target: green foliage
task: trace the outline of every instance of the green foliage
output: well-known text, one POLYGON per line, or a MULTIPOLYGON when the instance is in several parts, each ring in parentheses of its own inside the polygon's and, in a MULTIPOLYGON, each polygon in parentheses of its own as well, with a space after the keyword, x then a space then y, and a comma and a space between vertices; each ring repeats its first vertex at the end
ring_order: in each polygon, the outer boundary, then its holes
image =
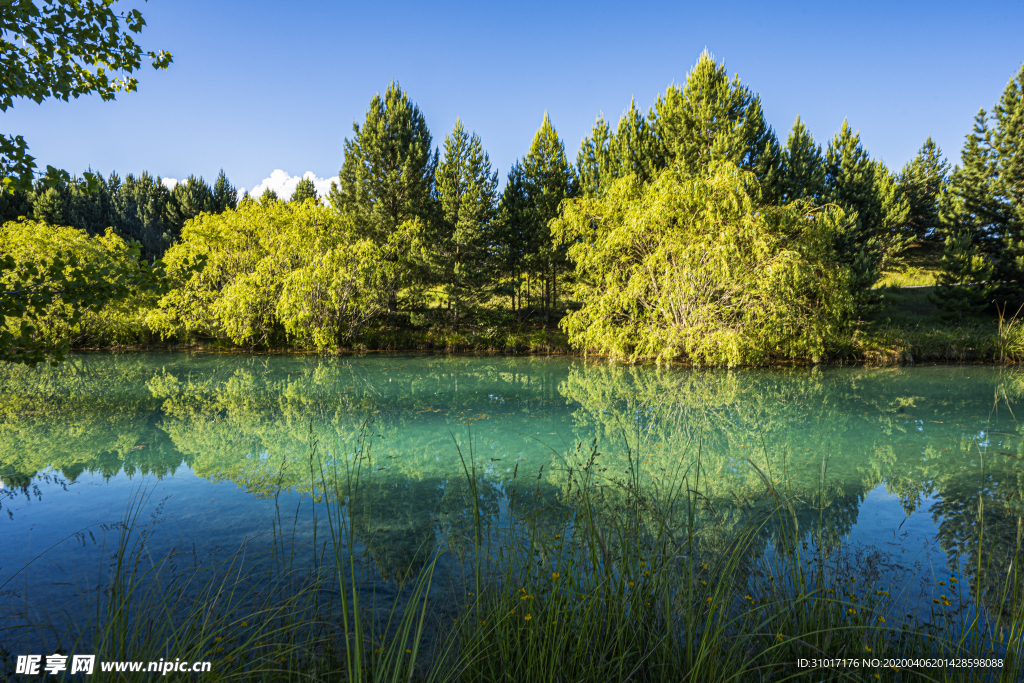
POLYGON ((992 265, 984 258, 977 243, 968 232, 946 235, 940 271, 937 277, 937 289, 931 294, 932 301, 950 317, 960 318, 966 313, 970 315, 984 309, 991 300, 992 286, 990 282, 993 271, 992 265))
POLYGON ((868 301, 867 291, 880 278, 882 270, 888 263, 896 259, 911 239, 903 231, 910 208, 899 192, 895 178, 882 163, 871 159, 858 136, 845 120, 840 130, 829 143, 826 152, 826 196, 828 201, 841 207, 848 214, 848 222, 840 237, 838 251, 840 258, 851 267, 853 278, 853 289, 863 304, 868 301))
POLYGON ((395 82, 388 86, 383 97, 378 93, 371 102, 363 125, 353 124, 355 137, 345 141, 345 156, 338 182, 329 193, 330 201, 338 212, 351 218, 357 232, 384 245, 403 223, 418 218, 428 221, 432 208, 431 192, 437 158, 431 151, 432 140, 424 116, 395 82))
POLYGON ((780 156, 780 175, 779 200, 784 203, 802 199, 817 205, 823 203, 825 192, 825 164, 820 145, 815 145, 813 138, 798 116, 780 156))
POLYGON ((661 146, 666 165, 679 162, 692 173, 704 172, 715 161, 729 162, 755 174, 762 187, 764 201, 771 202, 775 198, 780 150, 774 131, 765 121, 759 96, 742 84, 737 75, 730 81, 723 63, 718 63, 706 49, 687 77, 685 86, 681 89, 673 83, 656 102, 651 116, 653 131, 661 146))
POLYGON ((300 203, 312 198, 315 202, 319 200, 313 181, 308 178, 301 178, 288 201, 300 203))
POLYGON ((929 137, 922 146, 913 160, 909 162, 903 167, 898 180, 899 189, 909 204, 909 213, 907 221, 907 230, 917 240, 936 235, 939 228, 939 199, 948 184, 949 164, 943 156, 940 148, 929 137))
POLYGON ((613 183, 616 179, 634 174, 642 182, 648 182, 664 165, 663 152, 650 124, 633 101, 620 119, 618 129, 614 136, 600 115, 590 137, 584 137, 577 159, 577 170, 579 177, 580 192, 585 196, 593 196, 613 183))
POLYGON ((268 204, 273 203, 281 201, 280 200, 276 192, 272 189, 268 187, 264 191, 260 197, 258 201, 262 204, 268 204))
POLYGON ((844 218, 835 208, 813 212, 800 203, 783 209, 758 207, 756 178, 730 164, 715 164, 710 173, 691 176, 678 167, 664 171, 647 188, 629 178, 618 181, 604 197, 568 201, 561 218, 553 224, 558 237, 570 244, 569 255, 583 284, 579 292, 583 307, 564 318, 562 324, 574 346, 625 358, 688 359, 696 363, 729 364, 762 362, 774 357, 820 358, 842 340, 851 311, 848 269, 836 263, 832 247, 844 218))
POLYGON ((168 251, 165 260, 174 285, 147 319, 151 327, 166 337, 185 338, 195 336, 228 340, 240 346, 273 346, 287 342, 300 347, 333 349, 351 338, 385 309, 387 293, 395 278, 394 251, 406 245, 381 245, 356 235, 353 227, 330 209, 314 202, 295 203, 243 201, 238 207, 217 215, 203 214, 185 224, 181 240, 168 251), (194 264, 206 262, 202 272, 195 272, 194 264))
MULTIPOLYGON (((130 75, 140 68, 144 57, 148 57, 155 69, 166 69, 173 59, 168 52, 145 52, 135 41, 133 35, 141 31, 146 22, 137 8, 120 15, 112 9, 113 0, 16 0, 5 3, 0 11, 0 27, 4 57, 3 77, 0 81, 0 111, 7 111, 17 98, 27 98, 39 103, 48 98, 68 99, 96 93, 104 100, 112 100, 119 91, 131 92, 137 89, 137 80, 130 75)), ((22 136, 0 136, 0 174, 5 188, 16 187, 26 191, 31 187, 35 165, 22 136)))
POLYGON ((0 333, 0 361, 34 365, 47 361, 55 365, 64 359, 70 348, 72 340, 84 334, 91 317, 111 305, 148 292, 162 292, 165 286, 162 268, 140 260, 139 243, 128 243, 110 231, 100 237, 90 237, 83 231, 74 228, 51 226, 35 221, 7 222, 0 229, 0 333))
POLYGON ((497 201, 497 172, 492 172, 489 159, 478 135, 469 134, 458 119, 453 130, 444 140, 444 157, 435 170, 435 185, 438 204, 438 215, 430 231, 424 252, 432 272, 432 280, 441 284, 453 313, 456 327, 465 311, 473 309, 485 293, 487 282, 489 229, 495 217, 497 201))

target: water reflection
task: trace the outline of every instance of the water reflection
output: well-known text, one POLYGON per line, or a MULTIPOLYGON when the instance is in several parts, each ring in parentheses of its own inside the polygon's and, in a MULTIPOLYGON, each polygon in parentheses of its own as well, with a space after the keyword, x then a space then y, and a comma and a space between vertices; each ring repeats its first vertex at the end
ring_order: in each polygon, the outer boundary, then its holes
MULTIPOLYGON (((594 468, 613 494, 615 481, 636 472, 652 496, 665 495, 685 477, 698 481, 707 504, 697 511, 700 548, 708 553, 758 513, 747 504, 765 491, 765 476, 787 493, 803 535, 819 545, 837 546, 857 527, 869 493, 883 487, 910 516, 927 501, 937 525, 938 542, 949 558, 1005 564, 1019 540, 1024 484, 1024 440, 1015 417, 1024 389, 1024 375, 1017 371, 974 366, 889 369, 846 368, 720 371, 602 365, 567 359, 384 356, 344 359, 168 354, 87 355, 57 370, 0 369, 0 507, 18 525, 10 507, 26 496, 53 497, 52 505, 24 514, 61 516, 61 491, 40 481, 75 482, 84 475, 173 477, 183 468, 201 478, 189 486, 231 484, 242 488, 254 502, 286 491, 322 496, 322 481, 344 477, 358 454, 366 455, 358 505, 351 510, 356 540, 370 549, 382 578, 402 580, 419 570, 441 538, 468 538, 473 525, 465 468, 471 461, 481 475, 481 509, 488 520, 499 520, 505 505, 551 510, 569 505, 570 474, 595 452, 594 468), (978 557, 979 518, 984 528, 983 558, 978 557), (510 501, 512 489, 534 492, 510 501)), ((896 529, 876 529, 880 543, 896 529)), ((770 546, 773 528, 762 530, 770 546)), ((229 514, 247 515, 244 505, 229 514)))

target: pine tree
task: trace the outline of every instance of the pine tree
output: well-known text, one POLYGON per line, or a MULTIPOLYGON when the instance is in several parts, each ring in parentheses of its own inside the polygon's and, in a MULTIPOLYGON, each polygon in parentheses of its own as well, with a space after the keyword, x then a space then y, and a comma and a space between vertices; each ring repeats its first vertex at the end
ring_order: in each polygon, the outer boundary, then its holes
POLYGON ((458 119, 453 130, 443 141, 444 155, 435 172, 435 186, 439 210, 427 249, 434 280, 442 283, 456 327, 483 295, 487 277, 488 231, 495 216, 498 180, 478 135, 468 133, 458 119))
POLYGON ((303 178, 298 181, 295 189, 290 198, 290 202, 301 203, 308 199, 319 200, 313 181, 308 178, 303 178))
POLYGON ((826 169, 825 196, 828 202, 836 204, 847 212, 848 224, 837 250, 840 258, 851 266, 853 277, 852 286, 862 304, 868 300, 868 290, 878 279, 887 261, 895 261, 908 242, 902 233, 910 208, 899 192, 895 178, 882 163, 871 159, 861 143, 859 135, 844 121, 840 130, 829 143, 825 154, 826 169))
POLYGON ((203 212, 215 213, 215 205, 213 191, 203 178, 190 175, 186 180, 178 183, 171 192, 171 199, 167 205, 167 216, 169 223, 174 226, 175 232, 179 233, 185 222, 203 212))
POLYGON ((940 271, 937 276, 937 287, 929 297, 944 313, 944 317, 961 319, 965 313, 969 315, 985 308, 990 302, 993 288, 990 281, 993 273, 993 267, 981 252, 978 244, 969 231, 965 231, 946 235, 940 271))
POLYGON ((602 187, 606 187, 613 178, 611 173, 612 165, 610 158, 610 146, 613 135, 603 115, 599 115, 590 135, 583 138, 577 157, 576 171, 578 176, 580 194, 587 197, 596 196, 602 187))
POLYGON ((825 181, 826 175, 825 162, 820 145, 815 144, 813 138, 798 116, 780 156, 779 185, 779 200, 785 204, 802 198, 816 205, 822 203, 825 192, 825 181))
POLYGON ((915 157, 903 167, 898 179, 899 192, 906 198, 909 206, 909 215, 906 228, 907 232, 915 238, 938 237, 939 217, 938 213, 939 199, 948 182, 949 166, 937 144, 929 137, 922 146, 915 157))
POLYGON ((279 197, 276 192, 272 189, 268 187, 264 191, 260 197, 258 201, 262 204, 267 204, 271 202, 276 202, 280 201, 279 197))
POLYGON ((778 170, 780 151, 774 131, 765 121, 759 96, 754 94, 735 77, 730 82, 723 62, 718 64, 706 49, 687 77, 684 89, 672 84, 663 96, 658 98, 651 116, 653 132, 659 143, 666 164, 681 163, 693 173, 701 172, 713 161, 728 161, 755 173, 761 184, 765 201, 772 202, 778 195, 778 170))
POLYGON ((111 188, 113 222, 117 233, 126 239, 133 239, 141 242, 143 255, 147 259, 159 258, 178 237, 175 227, 167 219, 167 205, 170 201, 170 192, 159 180, 145 172, 137 178, 131 174, 126 175, 123 182, 113 172, 108 182, 111 188))
POLYGON ((328 195, 336 210, 351 217, 360 232, 382 244, 406 221, 419 218, 429 222, 432 209, 432 186, 437 157, 431 150, 432 140, 423 115, 396 83, 391 82, 383 97, 378 93, 371 101, 363 126, 353 123, 354 137, 345 141, 343 163, 338 182, 328 195))
POLYGON ((528 260, 532 254, 531 243, 533 227, 536 223, 528 191, 525 175, 521 164, 518 160, 509 171, 492 230, 492 255, 496 271, 505 281, 495 292, 511 297, 511 307, 514 313, 522 307, 523 276, 528 260))
POLYGON ((996 277, 1002 284, 997 295, 999 299, 1017 304, 1024 302, 1024 64, 1014 78, 1010 80, 992 113, 993 127, 991 141, 994 165, 994 176, 991 188, 990 202, 1001 244, 995 260, 996 277))
POLYGON ((216 180, 212 190, 213 200, 213 212, 220 213, 228 209, 233 209, 237 207, 238 197, 237 189, 231 185, 223 169, 221 169, 216 180))
POLYGON ((524 180, 531 207, 531 224, 528 229, 530 255, 527 260, 528 269, 540 279, 543 286, 543 309, 546 320, 557 303, 557 287, 559 274, 569 269, 564 249, 553 244, 549 224, 551 220, 557 217, 562 200, 575 195, 575 181, 571 168, 567 162, 563 144, 545 112, 541 127, 535 135, 529 152, 521 162, 524 180))

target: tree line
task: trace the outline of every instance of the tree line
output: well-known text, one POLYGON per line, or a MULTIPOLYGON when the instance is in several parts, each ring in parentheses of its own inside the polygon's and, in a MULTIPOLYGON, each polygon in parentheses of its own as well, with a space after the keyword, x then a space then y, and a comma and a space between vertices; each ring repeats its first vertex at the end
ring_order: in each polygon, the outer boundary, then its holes
POLYGON ((193 176, 170 191, 150 175, 100 178, 98 191, 81 179, 0 198, 2 216, 29 215, 39 224, 70 225, 98 235, 107 226, 127 241, 139 241, 145 257, 163 257, 174 283, 147 315, 149 327, 171 337, 201 335, 247 345, 300 344, 325 348, 341 345, 371 324, 455 327, 513 319, 559 320, 576 346, 632 357, 686 358, 729 363, 776 357, 817 357, 835 351, 877 299, 874 286, 916 240, 941 241, 943 270, 934 300, 953 316, 976 310, 983 300, 1024 301, 1021 193, 1024 68, 1011 82, 991 115, 981 111, 954 170, 930 138, 898 174, 870 155, 848 121, 822 147, 798 117, 783 144, 764 118, 760 97, 705 51, 680 86, 672 84, 646 114, 632 101, 614 128, 600 115, 571 163, 559 134, 546 113, 527 153, 511 166, 502 190, 482 140, 460 120, 436 147, 423 114, 396 82, 372 99, 363 122, 354 123, 337 181, 325 199, 306 180, 287 201, 271 193, 240 198, 222 173, 212 187, 193 176))

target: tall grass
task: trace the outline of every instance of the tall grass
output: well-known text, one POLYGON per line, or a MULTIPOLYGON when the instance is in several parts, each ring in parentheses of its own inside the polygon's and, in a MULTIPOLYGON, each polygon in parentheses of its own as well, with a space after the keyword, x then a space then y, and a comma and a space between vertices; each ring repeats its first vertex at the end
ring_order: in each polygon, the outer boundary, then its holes
MULTIPOLYGON (((55 606, 48 618, 0 631, 8 654, 24 653, 30 644, 96 654, 100 660, 211 659, 211 673, 174 675, 195 680, 296 681, 639 681, 928 680, 951 681, 1022 680, 1024 593, 1020 529, 1008 567, 993 566, 979 497, 976 563, 965 576, 957 573, 920 603, 904 586, 907 571, 880 555, 855 555, 823 535, 824 524, 800 522, 784 478, 750 459, 764 486, 761 495, 719 509, 710 493, 698 443, 692 458, 669 475, 653 480, 641 465, 644 455, 634 443, 613 454, 580 445, 560 464, 564 484, 555 497, 539 480, 512 478, 500 516, 486 516, 482 506, 484 481, 473 450, 459 453, 469 492, 471 521, 460 538, 446 537, 419 571, 405 579, 390 604, 378 601, 373 588, 381 581, 368 550, 356 543, 356 531, 366 515, 363 486, 373 463, 372 443, 365 437, 349 458, 321 459, 313 442, 308 466, 321 487, 311 495, 313 539, 306 547, 296 541, 299 514, 290 520, 278 515, 269 549, 243 548, 226 560, 208 564, 177 550, 154 560, 147 550, 152 524, 142 522, 145 495, 129 501, 100 591, 82 593, 80 605, 55 606), (800 667, 799 659, 838 658, 877 660, 935 657, 1002 658, 1003 668, 800 667), (443 556, 454 570, 440 571, 443 556)), ((827 460, 823 460, 817 509, 825 516, 827 460)), ((117 680, 151 680, 153 673, 117 674, 117 680)), ((85 680, 107 680, 101 672, 85 680)))

